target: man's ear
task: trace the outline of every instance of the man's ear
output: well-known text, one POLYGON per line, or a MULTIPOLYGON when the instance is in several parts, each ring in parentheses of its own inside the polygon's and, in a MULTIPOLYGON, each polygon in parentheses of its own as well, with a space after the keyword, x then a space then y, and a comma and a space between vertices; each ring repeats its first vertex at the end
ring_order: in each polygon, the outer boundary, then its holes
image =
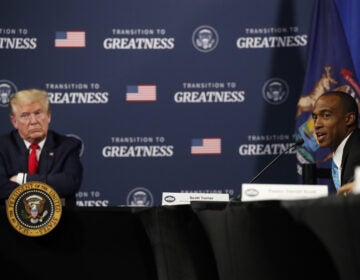
POLYGON ((348 127, 354 125, 356 118, 355 113, 353 112, 349 112, 348 114, 347 112, 345 119, 346 117, 345 122, 348 127))

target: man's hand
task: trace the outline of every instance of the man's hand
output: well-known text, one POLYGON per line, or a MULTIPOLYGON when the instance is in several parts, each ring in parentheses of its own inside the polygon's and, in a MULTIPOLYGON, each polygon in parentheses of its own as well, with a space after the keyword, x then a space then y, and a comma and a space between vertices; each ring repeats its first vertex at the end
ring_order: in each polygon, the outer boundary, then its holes
POLYGON ((350 183, 345 184, 340 187, 337 192, 338 195, 346 195, 350 193, 352 193, 354 186, 354 182, 350 182, 350 183))
POLYGON ((10 181, 17 183, 17 175, 13 175, 15 176, 10 177, 10 181))

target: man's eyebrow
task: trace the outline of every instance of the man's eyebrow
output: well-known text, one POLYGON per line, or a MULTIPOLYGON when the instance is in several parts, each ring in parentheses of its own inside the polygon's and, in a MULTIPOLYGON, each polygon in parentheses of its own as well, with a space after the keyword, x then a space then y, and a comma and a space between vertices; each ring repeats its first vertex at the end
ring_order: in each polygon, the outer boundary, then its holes
POLYGON ((312 112, 312 116, 315 116, 320 115, 326 113, 331 113, 332 112, 331 109, 323 109, 319 110, 316 114, 316 112, 312 112))

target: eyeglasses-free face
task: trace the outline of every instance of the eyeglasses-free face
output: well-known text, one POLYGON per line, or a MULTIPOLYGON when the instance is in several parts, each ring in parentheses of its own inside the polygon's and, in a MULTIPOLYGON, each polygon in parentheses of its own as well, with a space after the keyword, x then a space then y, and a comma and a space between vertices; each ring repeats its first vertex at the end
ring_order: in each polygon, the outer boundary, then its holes
POLYGON ((11 121, 13 125, 18 131, 21 137, 31 143, 38 143, 46 137, 51 119, 51 115, 46 106, 45 102, 35 102, 28 104, 19 104, 13 105, 13 115, 11 115, 11 121))

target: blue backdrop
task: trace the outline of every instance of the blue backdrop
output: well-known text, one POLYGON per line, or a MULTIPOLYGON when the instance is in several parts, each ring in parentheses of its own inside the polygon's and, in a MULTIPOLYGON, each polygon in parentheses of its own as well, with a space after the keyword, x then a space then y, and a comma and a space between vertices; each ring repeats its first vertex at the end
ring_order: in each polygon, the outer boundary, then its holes
MULTIPOLYGON (((6 96, 20 89, 36 87, 47 90, 51 96, 52 110, 51 128, 65 134, 71 134, 83 141, 82 161, 84 165, 84 179, 82 189, 77 195, 79 206, 134 205, 160 205, 162 192, 228 192, 232 198, 241 192, 241 183, 247 183, 272 159, 294 142, 296 105, 303 86, 313 6, 313 0, 255 0, 249 1, 227 0, 84 1, 31 1, 14 0, 3 3, 0 12, 0 91, 2 95, 0 106, 0 133, 6 133, 12 128, 9 120, 6 96)), ((257 182, 276 183, 297 183, 296 155, 292 152, 283 156, 274 166, 260 177, 257 182)))

